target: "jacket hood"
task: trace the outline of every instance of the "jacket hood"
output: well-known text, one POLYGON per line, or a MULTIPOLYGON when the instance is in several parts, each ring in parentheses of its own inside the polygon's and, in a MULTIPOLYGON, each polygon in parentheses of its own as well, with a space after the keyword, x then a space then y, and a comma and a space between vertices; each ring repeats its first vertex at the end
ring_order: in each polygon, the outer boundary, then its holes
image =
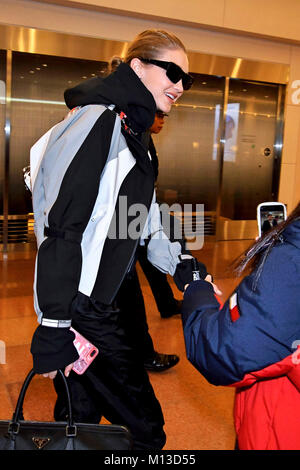
POLYGON ((300 249, 300 219, 297 219, 289 225, 286 228, 283 232, 283 236, 285 240, 300 249))
POLYGON ((88 80, 83 83, 65 91, 64 96, 66 104, 69 109, 90 104, 94 104, 115 105, 115 109, 118 113, 123 112, 127 115, 127 125, 135 132, 140 133, 144 132, 150 128, 154 120, 156 109, 156 104, 152 95, 129 65, 122 62, 115 72, 104 78, 98 77, 88 80))

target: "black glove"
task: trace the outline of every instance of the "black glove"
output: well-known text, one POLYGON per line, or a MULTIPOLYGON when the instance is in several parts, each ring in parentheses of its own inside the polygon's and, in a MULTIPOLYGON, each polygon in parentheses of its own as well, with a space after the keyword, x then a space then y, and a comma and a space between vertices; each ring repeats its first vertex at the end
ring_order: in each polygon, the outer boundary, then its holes
POLYGON ((76 335, 68 328, 58 328, 39 325, 36 330, 33 336, 31 346, 31 351, 33 358, 33 367, 35 372, 39 374, 47 373, 57 369, 61 369, 77 360, 79 356, 76 348, 73 342, 76 335))
POLYGON ((190 255, 180 255, 181 262, 177 264, 176 270, 173 276, 174 281, 176 285, 179 290, 184 291, 185 284, 189 284, 193 281, 201 279, 205 279, 207 275, 207 271, 206 266, 195 258, 190 255))

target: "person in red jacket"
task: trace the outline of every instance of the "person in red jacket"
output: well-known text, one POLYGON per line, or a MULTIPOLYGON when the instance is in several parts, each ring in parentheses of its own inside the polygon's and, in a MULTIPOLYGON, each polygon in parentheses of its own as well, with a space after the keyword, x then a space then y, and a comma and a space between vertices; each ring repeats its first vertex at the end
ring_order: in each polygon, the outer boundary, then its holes
POLYGON ((275 227, 255 242, 240 258, 236 270, 241 274, 246 268, 249 272, 222 307, 216 297, 210 278, 193 282, 186 288, 182 309, 184 333, 188 358, 207 380, 214 385, 232 386, 236 388, 234 415, 239 450, 300 450, 299 424, 300 418, 300 349, 296 349, 300 342, 300 203, 286 221, 275 227))

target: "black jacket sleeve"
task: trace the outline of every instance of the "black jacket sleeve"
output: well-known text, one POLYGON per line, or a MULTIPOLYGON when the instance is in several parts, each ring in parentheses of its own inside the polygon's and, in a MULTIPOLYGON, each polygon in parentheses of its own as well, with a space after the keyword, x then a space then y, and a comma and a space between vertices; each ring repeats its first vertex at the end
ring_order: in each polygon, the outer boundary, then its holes
POLYGON ((67 328, 55 328, 42 326, 40 325, 36 330, 33 337, 31 348, 31 352, 33 356, 33 367, 36 373, 40 374, 50 372, 59 369, 61 369, 70 364, 78 359, 78 353, 73 343, 75 335, 72 331, 67 328))
MULTIPOLYGON (((108 110, 99 117, 67 169, 62 182, 58 196, 48 215, 49 227, 64 232, 68 231, 82 234, 90 218, 99 190, 99 183, 101 174, 108 157, 116 114, 108 110)), ((72 312, 71 305, 76 296, 80 279, 82 260, 80 242, 50 236, 44 240, 39 249, 37 259, 36 289, 39 306, 44 318, 55 320, 72 320, 72 312)), ((47 372, 67 365, 78 357, 76 350, 73 344, 73 337, 68 328, 55 328, 43 326, 39 326, 33 337, 31 349, 33 356, 35 370, 40 373, 47 372)))
POLYGON ((211 284, 202 280, 191 283, 185 292, 182 309, 183 315, 183 323, 186 348, 188 358, 207 380, 214 385, 228 385, 241 381, 247 373, 260 370, 285 358, 293 352, 292 346, 294 341, 298 339, 300 332, 299 309, 299 291, 300 275, 299 260, 294 259, 296 250, 284 247, 274 247, 265 264, 256 289, 253 288, 253 282, 256 275, 256 270, 244 278, 230 297, 221 308, 215 296, 211 284))

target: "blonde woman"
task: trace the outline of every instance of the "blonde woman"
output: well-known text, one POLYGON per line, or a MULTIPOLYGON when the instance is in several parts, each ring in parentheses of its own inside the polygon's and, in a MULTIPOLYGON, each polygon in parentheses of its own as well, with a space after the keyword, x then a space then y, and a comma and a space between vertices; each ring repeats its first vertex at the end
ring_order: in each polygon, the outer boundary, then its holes
MULTIPOLYGON (((150 236, 154 227, 156 234, 162 231, 157 218, 159 212, 154 197, 154 174, 143 139, 144 132, 152 125, 157 108, 165 114, 192 83, 192 79, 188 73, 188 60, 184 46, 178 38, 168 32, 157 30, 146 30, 130 44, 125 59, 114 72, 103 79, 95 78, 65 93, 67 106, 76 107, 65 120, 55 126, 50 133, 33 188, 33 200, 38 248, 35 277, 35 307, 40 324, 34 334, 31 348, 35 371, 47 377, 55 378, 57 369, 64 369, 70 385, 74 407, 75 421, 98 423, 102 415, 111 422, 126 425, 132 433, 135 449, 161 449, 165 444, 164 421, 160 406, 155 396, 142 362, 122 327, 122 310, 118 305, 118 293, 126 277, 134 265, 135 253, 140 237, 129 236, 121 225, 124 197, 128 208, 138 203, 147 208, 150 215, 143 222, 143 236, 150 236), (70 329, 71 325, 99 349, 99 355, 81 377, 70 370, 78 356, 73 343, 74 335, 70 329), (111 236, 113 225, 117 221, 115 236, 111 236)), ((182 262, 178 262, 181 251, 180 242, 172 243, 162 234, 149 242, 148 253, 150 261, 160 269, 173 275, 182 262)), ((55 419, 65 419, 65 407, 58 377, 55 381, 58 398, 55 409, 55 419)), ((132 220, 129 214, 125 228, 128 229, 132 220)))

